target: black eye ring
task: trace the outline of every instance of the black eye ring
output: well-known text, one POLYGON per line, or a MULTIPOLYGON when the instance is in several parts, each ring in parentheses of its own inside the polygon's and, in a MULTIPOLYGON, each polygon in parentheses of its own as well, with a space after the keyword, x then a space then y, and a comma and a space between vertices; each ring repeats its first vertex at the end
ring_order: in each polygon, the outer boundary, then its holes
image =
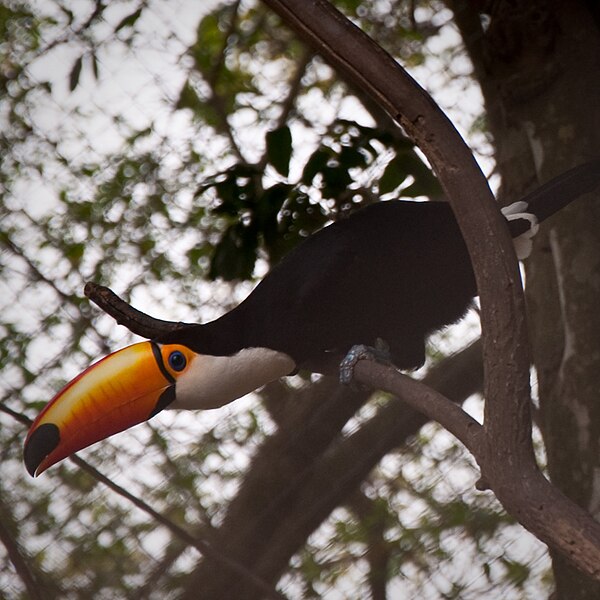
POLYGON ((187 366, 187 361, 185 355, 180 351, 176 350, 176 351, 171 352, 168 358, 168 364, 173 370, 178 372, 183 370, 187 366))

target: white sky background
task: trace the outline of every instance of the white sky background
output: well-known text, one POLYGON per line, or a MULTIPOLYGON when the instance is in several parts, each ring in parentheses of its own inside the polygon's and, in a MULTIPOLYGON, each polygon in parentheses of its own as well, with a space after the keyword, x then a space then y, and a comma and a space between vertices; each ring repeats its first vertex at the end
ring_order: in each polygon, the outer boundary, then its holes
MULTIPOLYGON (((49 138, 60 140, 60 152, 75 164, 95 161, 119 149, 126 134, 153 124, 156 137, 169 136, 172 152, 163 159, 177 164, 177 149, 193 128, 189 128, 189 117, 184 110, 173 114, 172 107, 187 76, 185 50, 194 42, 198 20, 217 3, 192 0, 151 0, 136 25, 138 33, 133 51, 111 43, 98 57, 100 69, 99 82, 93 78, 91 69, 85 62, 78 87, 71 93, 68 89, 69 73, 75 60, 85 49, 71 45, 61 45, 46 56, 42 56, 30 69, 30 76, 39 81, 49 80, 53 85, 52 103, 39 104, 32 117, 49 138), (119 126, 115 126, 115 114, 123 121, 119 126)), ((468 75, 471 67, 463 55, 457 54, 451 63, 451 71, 444 71, 445 59, 438 56, 448 53, 461 42, 455 28, 447 27, 427 45, 428 59, 425 66, 411 70, 411 74, 431 93, 472 146, 485 173, 492 172, 491 150, 482 134, 471 135, 473 120, 482 112, 482 100, 478 89, 472 85, 465 87, 466 78, 456 78, 455 74, 468 75)), ((208 424, 235 418, 241 409, 254 400, 247 398, 223 409, 195 415, 163 414, 153 421, 154 427, 167 427, 183 446, 192 444, 208 424)), ((36 219, 58 208, 57 186, 47 172, 46 177, 30 178, 15 189, 12 201, 36 219)), ((156 302, 156 294, 145 296, 139 292, 133 299, 137 307, 161 318, 190 320, 175 298, 162 294, 164 301, 156 302)), ((339 106, 324 110, 321 98, 315 98, 314 112, 322 119, 332 119, 336 116, 370 124, 369 120, 353 100, 343 100, 339 106)), ((546 567, 544 547, 516 527, 512 547, 517 556, 539 555, 538 568, 546 567)), ((473 316, 457 330, 460 340, 438 336, 434 342, 444 349, 461 347, 478 334, 477 318, 473 316)), ((440 485, 447 485, 449 493, 465 494, 474 485, 468 474, 447 472, 439 475, 440 485)), ((113 26, 136 7, 126 2, 112 2, 103 17, 113 26)), ((104 326, 115 347, 129 342, 131 336, 122 328, 116 328, 107 317, 104 326)), ((251 450, 243 452, 232 444, 229 460, 241 469, 245 469, 251 450)), ((80 0, 66 4, 80 16, 78 23, 85 21, 94 3, 80 0)), ((131 480, 121 474, 125 465, 103 466, 109 476, 131 488, 131 480)), ((391 598, 402 600, 415 597, 406 588, 406 582, 400 581, 393 588, 391 598)), ((138 428, 122 435, 139 442, 140 456, 148 430, 138 428)), ((55 4, 47 0, 31 2, 43 13, 52 12, 55 4)), ((449 433, 439 434, 433 447, 444 448, 449 442, 449 433)), ((105 32, 100 28, 94 28, 95 36, 111 38, 113 28, 107 23, 105 32)), ((70 376, 75 375, 84 365, 73 364, 63 367, 70 376)), ((296 156, 305 156, 311 149, 297 147, 297 139, 294 135, 296 156)), ((196 140, 209 153, 214 139, 196 140)), ((30 299, 29 310, 36 311, 43 298, 30 299)), ((45 348, 39 348, 39 356, 30 359, 43 365, 45 348)), ((480 403, 473 401, 469 403, 471 412, 480 412, 480 403)), ((232 488, 222 491, 224 503, 236 490, 232 488)), ((15 283, 0 280, 0 293, 15 283)), ((92 189, 81 188, 82 197, 92 198, 92 189)), ((451 18, 450 12, 437 16, 444 23, 451 18)), ((467 569, 468 565, 458 560, 456 568, 467 569)), ((248 132, 242 142, 252 140, 252 132, 248 132)), ((146 457, 141 462, 151 464, 153 457, 146 457)))

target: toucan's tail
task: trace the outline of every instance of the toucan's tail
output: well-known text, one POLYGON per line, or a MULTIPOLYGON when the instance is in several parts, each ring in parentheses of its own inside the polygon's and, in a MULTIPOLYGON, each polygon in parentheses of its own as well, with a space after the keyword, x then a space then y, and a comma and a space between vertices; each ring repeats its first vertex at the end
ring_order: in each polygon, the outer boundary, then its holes
POLYGON ((507 220, 510 233, 514 240, 518 258, 522 259, 528 257, 531 247, 531 239, 538 230, 538 224, 569 204, 583 194, 588 193, 600 186, 600 159, 582 164, 559 175, 530 193, 520 200, 502 209, 503 213, 507 220))
MULTIPOLYGON (((527 213, 534 216, 538 223, 540 223, 582 195, 592 191, 600 185, 600 159, 582 164, 559 175, 541 186, 518 201, 506 207, 503 212, 507 217, 520 213, 527 213)), ((518 236, 530 229, 530 220, 516 219, 509 219, 509 228, 513 238, 518 236)))

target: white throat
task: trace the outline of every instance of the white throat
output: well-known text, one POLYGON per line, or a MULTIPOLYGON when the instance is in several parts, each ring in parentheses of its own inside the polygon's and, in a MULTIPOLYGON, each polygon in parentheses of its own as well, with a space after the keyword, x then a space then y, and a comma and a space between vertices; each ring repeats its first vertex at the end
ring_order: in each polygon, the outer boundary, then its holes
POLYGON ((196 355, 189 367, 176 381, 176 399, 168 408, 181 409, 207 409, 220 407, 255 390, 260 387, 283 376, 289 375, 296 367, 295 363, 287 354, 266 348, 246 348, 231 356, 196 355))

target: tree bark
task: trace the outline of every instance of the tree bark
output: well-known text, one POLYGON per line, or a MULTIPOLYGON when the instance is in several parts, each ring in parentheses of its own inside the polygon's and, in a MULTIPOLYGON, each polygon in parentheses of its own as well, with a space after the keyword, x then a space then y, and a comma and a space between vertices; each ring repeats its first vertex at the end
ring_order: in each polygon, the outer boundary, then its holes
MULTIPOLYGON (((479 16, 468 1, 454 1, 453 8, 485 98, 489 125, 494 136, 504 197, 509 201, 564 170, 600 155, 600 30, 590 2, 511 1, 490 2, 489 24, 484 33, 479 16)), ((597 197, 583 198, 548 221, 536 239, 533 254, 526 263, 527 295, 534 361, 538 374, 541 427, 548 455, 548 470, 552 481, 572 499, 597 518, 600 512, 600 405, 597 398, 600 387, 600 312, 597 305, 600 292, 600 204, 597 197)), ((558 599, 579 600, 600 598, 600 586, 571 567, 560 555, 551 551, 558 599)))

